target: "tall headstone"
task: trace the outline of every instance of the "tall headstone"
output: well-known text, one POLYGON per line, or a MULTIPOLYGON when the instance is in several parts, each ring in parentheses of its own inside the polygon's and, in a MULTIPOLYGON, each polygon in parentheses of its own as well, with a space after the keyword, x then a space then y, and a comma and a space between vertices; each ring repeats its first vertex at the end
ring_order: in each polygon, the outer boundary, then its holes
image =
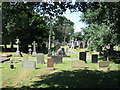
POLYGON ((18 38, 16 42, 17 46, 17 51, 16 51, 14 56, 17 57, 22 57, 22 55, 19 49, 19 46, 20 42, 18 38))
POLYGON ((36 64, 37 63, 45 64, 44 58, 44 54, 43 53, 39 53, 35 56, 37 56, 36 64))
POLYGON ((31 44, 33 45, 33 49, 32 56, 36 56, 37 55, 36 48, 37 43, 35 41, 31 44))
POLYGON ((36 61, 34 60, 23 60, 22 63, 22 69, 25 70, 31 70, 36 68, 36 61))
POLYGON ((98 55, 96 54, 92 54, 92 63, 97 63, 98 61, 98 55))
POLYGON ((86 62, 84 63, 87 63, 86 58, 86 52, 79 52, 79 60, 82 60, 86 62))
POLYGON ((54 59, 53 58, 49 58, 47 61, 47 69, 52 70, 54 69, 54 59))
POLYGON ((54 63, 57 64, 61 64, 62 62, 62 56, 52 56, 53 60, 54 58, 54 63))

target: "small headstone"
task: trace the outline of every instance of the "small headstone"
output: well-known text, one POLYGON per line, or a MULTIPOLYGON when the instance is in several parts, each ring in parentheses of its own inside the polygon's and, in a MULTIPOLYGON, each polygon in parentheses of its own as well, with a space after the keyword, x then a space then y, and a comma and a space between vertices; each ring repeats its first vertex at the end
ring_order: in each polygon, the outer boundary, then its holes
POLYGON ((77 60, 73 60, 72 63, 72 68, 85 68, 85 62, 83 61, 77 60))
POLYGON ((97 63, 98 61, 98 55, 96 54, 92 54, 92 63, 97 63))
POLYGON ((31 70, 36 68, 36 61, 34 60, 24 60, 22 63, 22 69, 27 70, 31 70))
POLYGON ((86 62, 84 63, 87 63, 86 58, 86 52, 79 52, 79 60, 82 60, 86 62))
POLYGON ((36 57, 37 57, 36 63, 38 63, 45 64, 44 58, 44 54, 42 53, 38 53, 36 57))
POLYGON ((0 58, 0 63, 4 63, 5 61, 9 61, 11 59, 9 58, 0 58))
POLYGON ((32 49, 30 47, 28 50, 28 55, 32 55, 32 49))
POLYGON ((62 62, 62 56, 52 56, 53 60, 54 58, 54 63, 57 64, 61 64, 62 62))
POLYGON ((54 59, 53 58, 49 58, 47 61, 47 69, 52 70, 54 69, 54 59))
POLYGON ((11 57, 13 55, 11 54, 3 54, 2 57, 11 57))
POLYGON ((99 61, 99 67, 109 67, 109 63, 111 62, 107 61, 99 61))

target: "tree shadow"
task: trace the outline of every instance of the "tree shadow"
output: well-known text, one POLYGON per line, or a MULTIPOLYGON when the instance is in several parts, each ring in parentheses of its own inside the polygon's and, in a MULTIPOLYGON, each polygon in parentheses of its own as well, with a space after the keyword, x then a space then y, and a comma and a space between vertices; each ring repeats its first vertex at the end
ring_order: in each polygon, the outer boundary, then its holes
MULTIPOLYGON (((37 81, 31 81, 34 83, 30 86, 23 86, 20 88, 18 89, 26 89, 26 90, 30 88, 120 88, 119 79, 120 81, 120 71, 114 71, 106 72, 94 70, 80 70, 68 71, 62 70, 64 71, 54 73, 52 74, 46 75, 36 76, 41 80, 37 81)), ((15 87, 11 87, 8 86, 4 88, 8 88, 11 89, 15 87)))
POLYGON ((115 71, 107 72, 99 71, 83 70, 76 70, 74 71, 65 71, 59 72, 45 76, 39 76, 39 78, 43 78, 43 80, 39 81, 34 81, 34 84, 32 86, 35 88, 41 87, 43 85, 47 86, 47 88, 120 88, 119 82, 120 78, 119 73, 120 75, 120 71, 115 71))

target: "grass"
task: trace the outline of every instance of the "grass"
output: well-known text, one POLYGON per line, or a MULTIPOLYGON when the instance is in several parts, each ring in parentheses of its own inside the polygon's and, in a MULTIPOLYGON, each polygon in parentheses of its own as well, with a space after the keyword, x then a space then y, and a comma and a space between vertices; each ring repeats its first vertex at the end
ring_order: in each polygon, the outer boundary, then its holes
MULTIPOLYGON (((34 70, 21 70, 22 61, 19 61, 19 63, 14 63, 15 67, 15 69, 10 69, 10 63, 0 63, 0 68, 2 75, 2 81, 3 83, 1 87, 4 88, 20 88, 24 89, 35 88, 82 88, 91 87, 89 88, 96 87, 116 87, 120 87, 118 84, 118 82, 120 79, 118 76, 120 72, 118 70, 118 64, 110 63, 110 67, 111 71, 110 72, 106 72, 104 68, 99 68, 99 67, 98 63, 95 64, 91 63, 91 60, 87 60, 87 62, 89 62, 84 65, 90 67, 86 70, 82 68, 77 69, 75 68, 71 68, 71 61, 67 60, 64 60, 62 64, 57 64, 54 66, 55 70, 46 70, 46 68, 47 64, 37 64, 36 69, 34 70)), ((71 52, 71 56, 69 57, 65 57, 62 59, 78 59, 78 55, 73 52, 71 52)), ((17 59, 21 60, 24 58, 22 57, 11 57, 11 59, 17 59)), ((29 56, 29 59, 36 59, 36 57, 29 56)), ((71 50, 75 50, 73 51, 78 52, 82 50, 78 50, 70 49, 71 50)), ((50 58, 45 55, 45 56, 45 59, 50 58)), ((21 53, 25 56, 27 56, 27 54, 21 53)), ((89 56, 92 54, 88 53, 86 54, 89 56)), ((0 53, 0 55, 4 54, 5 53, 0 53)), ((97 54, 99 52, 93 52, 97 54)), ((10 53, 12 52, 8 52, 6 53, 10 53)), ((14 54, 13 52, 12 54, 14 54)))

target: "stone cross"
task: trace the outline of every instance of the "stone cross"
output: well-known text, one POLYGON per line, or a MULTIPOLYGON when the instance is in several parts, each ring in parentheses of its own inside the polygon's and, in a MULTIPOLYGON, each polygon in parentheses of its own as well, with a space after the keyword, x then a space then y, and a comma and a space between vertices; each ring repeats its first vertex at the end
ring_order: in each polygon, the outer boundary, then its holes
POLYGON ((19 57, 23 56, 22 55, 19 50, 19 46, 20 42, 19 39, 15 39, 18 40, 16 42, 17 46, 17 50, 14 56, 19 57))
POLYGON ((36 48, 37 43, 35 41, 31 44, 33 45, 33 49, 32 56, 36 56, 37 55, 36 48))

